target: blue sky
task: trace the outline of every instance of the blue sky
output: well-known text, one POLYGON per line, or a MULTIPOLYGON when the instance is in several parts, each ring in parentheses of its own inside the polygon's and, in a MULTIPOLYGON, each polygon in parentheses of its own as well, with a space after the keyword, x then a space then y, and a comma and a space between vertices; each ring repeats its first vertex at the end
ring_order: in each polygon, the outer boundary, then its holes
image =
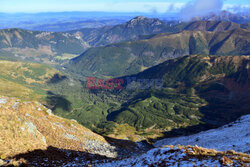
MULTIPOLYGON (((191 0, 135 0, 137 1, 131 0, 0 0, 0 12, 6 12, 10 13, 25 12, 29 13, 30 12, 34 13, 37 12, 46 12, 51 11, 49 12, 68 11, 96 11, 117 12, 156 12, 160 13, 169 12, 175 12, 180 10, 186 3, 191 0)), ((245 8, 249 9, 250 5, 249 0, 224 0, 223 8, 226 9, 234 7, 241 8, 245 8)), ((223 0, 217 0, 222 2, 223 0)), ((203 0, 208 1, 210 0, 203 0)))

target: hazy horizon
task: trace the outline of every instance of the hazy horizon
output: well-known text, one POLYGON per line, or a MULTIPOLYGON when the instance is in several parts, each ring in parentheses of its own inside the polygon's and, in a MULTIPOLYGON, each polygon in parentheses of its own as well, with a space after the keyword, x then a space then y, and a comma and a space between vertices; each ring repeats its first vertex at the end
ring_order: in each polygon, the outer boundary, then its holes
POLYGON ((63 0, 39 0, 35 1, 27 0, 10 0, 8 1, 4 0, 0 2, 0 18, 1 24, 0 29, 9 28, 20 28, 32 30, 59 31, 52 28, 45 28, 51 24, 57 24, 73 22, 76 28, 86 28, 98 26, 104 26, 118 24, 125 22, 137 16, 145 16, 151 18, 157 18, 170 21, 174 20, 183 21, 188 21, 193 18, 206 16, 211 13, 217 13, 224 10, 235 13, 242 12, 250 12, 250 3, 246 0, 239 1, 233 0, 210 0, 208 1, 202 0, 141 0, 136 1, 129 0, 125 2, 124 0, 108 0, 104 2, 100 0, 73 0, 69 1, 63 0), (101 20, 105 22, 93 23, 98 20, 101 20), (93 20, 92 22, 88 22, 88 20, 93 20), (105 21, 103 20, 113 20, 111 21, 105 21), (86 26, 82 23, 85 22, 86 26))
POLYGON ((100 0, 70 0, 72 1, 64 0, 38 0, 34 1, 30 0, 10 0, 6 1, 0 1, 0 7, 1 5, 0 13, 40 13, 51 12, 55 13, 60 12, 108 12, 129 13, 133 12, 148 13, 157 13, 161 14, 166 13, 178 13, 184 8, 193 4, 196 5, 195 8, 203 7, 205 10, 207 6, 209 8, 220 5, 221 10, 238 11, 248 11, 250 7, 249 1, 245 0, 238 1, 236 0, 212 0, 208 1, 200 0, 140 0, 136 1, 130 0, 107 0, 104 2, 100 0))

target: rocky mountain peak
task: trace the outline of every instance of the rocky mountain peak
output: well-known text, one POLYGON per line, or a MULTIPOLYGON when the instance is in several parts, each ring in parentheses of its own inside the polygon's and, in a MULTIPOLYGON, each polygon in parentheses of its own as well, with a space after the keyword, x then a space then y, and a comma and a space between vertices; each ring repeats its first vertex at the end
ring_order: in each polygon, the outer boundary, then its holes
POLYGON ((138 16, 133 19, 138 20, 143 20, 150 19, 144 16, 138 16))
POLYGON ((128 27, 133 27, 137 25, 145 25, 149 24, 153 26, 163 25, 162 24, 164 23, 158 19, 153 18, 152 20, 152 18, 148 18, 144 16, 138 16, 134 18, 128 22, 127 23, 128 27))

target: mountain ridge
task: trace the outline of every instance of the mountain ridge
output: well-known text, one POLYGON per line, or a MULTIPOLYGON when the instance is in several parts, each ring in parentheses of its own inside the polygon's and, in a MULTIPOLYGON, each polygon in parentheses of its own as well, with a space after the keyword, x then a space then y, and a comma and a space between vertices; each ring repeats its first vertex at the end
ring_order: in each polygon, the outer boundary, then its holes
MULTIPOLYGON (((155 18, 148 18, 144 16, 138 16, 122 24, 117 25, 113 26, 105 27, 94 29, 83 29, 74 31, 70 31, 70 33, 72 33, 81 34, 82 38, 92 46, 100 46, 109 44, 114 43, 123 42, 121 41, 135 40, 139 38, 139 36, 147 35, 151 35, 163 32, 166 32, 175 30, 176 29, 170 26, 173 26, 169 24, 164 22, 159 19, 155 18)), ((178 30, 178 27, 175 28, 178 30)))
POLYGON ((142 71, 142 69, 148 68, 158 64, 166 60, 175 58, 191 54, 218 55, 250 55, 249 44, 249 39, 250 33, 248 30, 240 29, 234 29, 232 30, 215 32, 205 31, 183 31, 179 33, 167 34, 165 33, 156 35, 148 39, 136 41, 113 44, 103 47, 92 48, 86 51, 81 55, 71 60, 67 66, 68 69, 80 74, 90 75, 95 76, 95 74, 99 74, 101 76, 112 76, 114 77, 136 73, 142 71))

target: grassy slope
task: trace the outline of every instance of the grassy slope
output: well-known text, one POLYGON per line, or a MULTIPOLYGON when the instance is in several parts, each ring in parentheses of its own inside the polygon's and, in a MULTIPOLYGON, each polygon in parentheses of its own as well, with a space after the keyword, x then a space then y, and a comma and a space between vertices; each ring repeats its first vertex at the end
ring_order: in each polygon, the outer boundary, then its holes
POLYGON ((47 87, 46 86, 46 82, 50 80, 58 71, 48 66, 39 64, 22 62, 16 62, 4 60, 0 60, 0 68, 1 72, 0 77, 0 88, 1 86, 0 93, 2 95, 20 98, 22 99, 31 100, 31 99, 36 100, 41 99, 46 96, 47 87))

